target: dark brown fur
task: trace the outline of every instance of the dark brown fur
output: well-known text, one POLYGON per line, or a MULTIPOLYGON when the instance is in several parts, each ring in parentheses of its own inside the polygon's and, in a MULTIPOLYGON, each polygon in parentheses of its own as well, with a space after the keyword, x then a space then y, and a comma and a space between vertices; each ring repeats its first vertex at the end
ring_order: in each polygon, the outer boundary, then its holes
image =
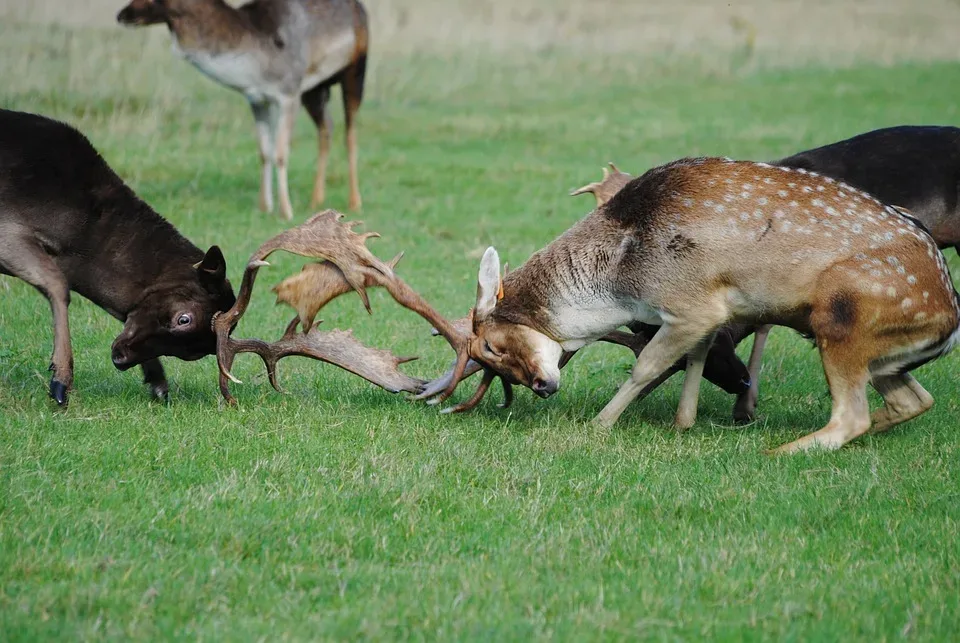
POLYGON ((104 161, 81 133, 64 124, 36 115, 0 110, 0 272, 26 280, 49 299, 54 315, 55 337, 50 394, 63 405, 74 376, 67 313, 71 290, 84 296, 126 324, 112 347, 113 362, 121 371, 140 363, 154 395, 166 396, 167 384, 158 356, 167 355, 193 360, 215 352, 215 338, 210 326, 212 315, 228 308, 235 302, 221 251, 215 245, 205 254, 133 193, 104 161))

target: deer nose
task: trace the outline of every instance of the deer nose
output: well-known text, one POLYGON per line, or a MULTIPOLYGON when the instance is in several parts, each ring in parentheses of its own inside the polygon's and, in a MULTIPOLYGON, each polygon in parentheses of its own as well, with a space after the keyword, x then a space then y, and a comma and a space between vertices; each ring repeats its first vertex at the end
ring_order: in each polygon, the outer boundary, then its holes
POLYGON ((112 352, 112 363, 117 369, 124 370, 129 367, 130 357, 126 350, 121 347, 113 347, 112 352))
POLYGON ((538 378, 536 378, 533 383, 531 388, 536 394, 542 398, 546 398, 557 392, 559 388, 559 382, 552 380, 545 380, 538 378))

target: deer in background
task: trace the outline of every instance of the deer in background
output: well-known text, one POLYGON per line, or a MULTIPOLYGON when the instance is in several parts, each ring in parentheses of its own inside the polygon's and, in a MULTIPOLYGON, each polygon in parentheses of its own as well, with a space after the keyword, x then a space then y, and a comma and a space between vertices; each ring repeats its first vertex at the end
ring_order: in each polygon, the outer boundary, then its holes
POLYGON ((823 428, 777 449, 789 453, 814 447, 837 448, 870 430, 883 431, 928 411, 934 400, 908 372, 948 352, 960 338, 960 303, 944 261, 932 239, 912 218, 847 184, 803 170, 724 159, 684 159, 652 170, 628 183, 607 202, 501 280, 498 254, 490 247, 481 262, 469 355, 510 381, 519 382, 545 398, 559 389, 560 357, 634 321, 661 326, 641 352, 631 376, 595 419, 601 426, 612 426, 636 395, 683 356, 690 355, 683 397, 692 407, 677 415, 688 425, 694 420, 699 379, 714 332, 731 322, 785 325, 813 337, 820 352, 833 402, 830 420, 823 428), (882 395, 884 406, 870 415, 865 391, 869 381, 882 395))
POLYGON ((210 326, 215 313, 229 309, 235 301, 222 253, 216 245, 204 253, 143 202, 120 179, 80 132, 62 123, 37 115, 0 110, 0 273, 21 278, 41 292, 51 304, 54 326, 54 348, 51 363, 50 395, 59 405, 66 405, 73 380, 73 354, 70 341, 68 311, 71 290, 81 294, 125 324, 111 349, 113 365, 121 371, 140 364, 153 396, 165 399, 169 388, 159 358, 165 354, 191 361, 216 352, 216 338, 210 326))
MULTIPOLYGON (((871 131, 845 140, 795 154, 772 163, 776 165, 811 171, 842 181, 875 196, 880 200, 906 210, 923 224, 940 248, 952 247, 960 254, 960 128, 945 126, 899 126, 871 131)), ((708 354, 707 363, 721 369, 724 364, 738 364, 732 347, 754 333, 754 341, 749 360, 749 388, 738 395, 734 410, 734 419, 740 422, 752 421, 755 417, 762 356, 771 325, 732 324, 724 328, 724 342, 715 343, 708 354)), ((633 178, 610 163, 610 170, 604 168, 602 180, 575 190, 572 195, 592 193, 599 208, 633 178)), ((644 327, 633 329, 650 339, 656 328, 644 327)), ((664 375, 671 375, 681 368, 676 367, 664 375)))
POLYGON ((318 129, 319 154, 311 208, 324 203, 331 125, 327 109, 331 87, 338 84, 342 87, 349 166, 349 208, 361 208, 357 163, 356 115, 362 100, 368 44, 368 21, 364 6, 356 0, 256 0, 235 9, 222 0, 133 0, 116 16, 119 23, 136 27, 164 23, 172 33, 174 48, 209 78, 244 94, 250 105, 255 121, 261 162, 260 209, 269 212, 273 210, 273 170, 275 166, 281 216, 289 220, 293 215, 288 183, 289 150, 299 99, 318 129))

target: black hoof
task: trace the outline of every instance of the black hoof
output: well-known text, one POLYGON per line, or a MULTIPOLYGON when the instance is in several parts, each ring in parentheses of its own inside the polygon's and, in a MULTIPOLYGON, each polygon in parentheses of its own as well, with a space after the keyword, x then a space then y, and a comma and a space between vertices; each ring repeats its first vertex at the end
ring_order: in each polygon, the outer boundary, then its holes
POLYGON ((66 406, 68 401, 68 393, 67 395, 68 386, 54 379, 51 379, 49 393, 51 398, 56 401, 59 406, 66 406))
POLYGON ((149 384, 149 390, 152 398, 158 401, 166 403, 169 402, 169 394, 167 382, 160 384, 149 384))
POLYGON ((740 425, 750 424, 755 421, 755 413, 749 413, 741 411, 736 411, 733 413, 733 417, 735 424, 740 425))

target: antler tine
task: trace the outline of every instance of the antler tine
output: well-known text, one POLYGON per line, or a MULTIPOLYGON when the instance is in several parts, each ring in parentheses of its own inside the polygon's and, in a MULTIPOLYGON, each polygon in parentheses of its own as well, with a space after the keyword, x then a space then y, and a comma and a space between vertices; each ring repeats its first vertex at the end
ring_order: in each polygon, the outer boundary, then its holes
POLYGON ((596 182, 594 182, 583 186, 570 192, 570 196, 577 196, 582 194, 591 193, 595 193, 598 188, 599 188, 600 184, 596 182))
POLYGON ((504 393, 504 401, 497 406, 500 408, 507 408, 512 404, 513 398, 513 390, 512 385, 501 377, 494 371, 488 368, 484 368, 484 375, 480 384, 474 394, 470 399, 455 406, 441 410, 442 414, 460 413, 469 411, 476 407, 483 399, 494 379, 499 378, 502 384, 504 393))
POLYGON ((234 400, 229 392, 227 381, 240 382, 229 372, 232 366, 234 355, 230 350, 230 335, 238 320, 245 312, 249 304, 256 275, 260 267, 269 264, 261 260, 251 259, 246 266, 235 304, 227 311, 217 313, 213 316, 212 325, 217 341, 217 360, 220 373, 220 389, 227 401, 233 404, 234 400))
POLYGON ((602 168, 603 177, 601 181, 590 183, 578 189, 571 192, 571 196, 576 196, 581 194, 590 193, 594 194, 597 207, 602 206, 633 178, 630 175, 622 172, 611 162, 606 167, 602 168))
POLYGON ((511 406, 513 399, 513 389, 512 384, 501 378, 502 385, 504 394, 504 401, 498 406, 501 408, 508 408, 511 406))
POLYGON ((446 389, 439 395, 438 402, 447 399, 454 391, 458 383, 462 379, 469 360, 469 345, 470 335, 438 313, 428 302, 401 279, 394 274, 382 277, 377 274, 373 278, 381 284, 400 305, 416 313, 432 324, 435 329, 444 337, 455 351, 457 356, 453 371, 452 379, 446 389))
MULTIPOLYGON (((456 359, 453 365, 442 375, 434 380, 426 384, 420 394, 414 397, 415 400, 427 400, 427 404, 432 405, 438 404, 441 400, 436 397, 447 389, 453 380, 456 363, 456 359)), ((473 360, 469 360, 461 378, 461 381, 470 377, 483 369, 482 365, 473 360)))
POLYGON ((484 368, 484 374, 480 384, 474 394, 470 399, 455 406, 441 410, 442 414, 462 413, 471 410, 478 405, 485 395, 491 384, 497 376, 493 370, 488 368, 484 368))
MULTIPOLYGON (((284 357, 293 356, 309 357, 338 366, 390 392, 396 393, 402 391, 414 394, 419 393, 426 382, 401 372, 397 367, 410 358, 398 358, 389 351, 366 346, 357 340, 350 331, 339 330, 321 331, 315 328, 305 335, 295 332, 298 321, 295 317, 288 325, 283 337, 275 342, 269 343, 256 339, 230 340, 230 362, 236 354, 247 352, 255 353, 264 361, 271 384, 277 391, 282 392, 276 378, 277 362, 284 357)), ((236 403, 222 383, 221 390, 230 403, 236 403)))

